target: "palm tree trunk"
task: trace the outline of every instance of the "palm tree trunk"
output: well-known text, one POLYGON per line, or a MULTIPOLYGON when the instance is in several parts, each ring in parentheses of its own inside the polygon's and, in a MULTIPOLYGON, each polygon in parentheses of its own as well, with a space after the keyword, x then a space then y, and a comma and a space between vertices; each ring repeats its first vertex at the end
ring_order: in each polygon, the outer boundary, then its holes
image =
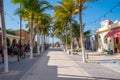
POLYGON ((43 52, 45 49, 45 34, 43 34, 43 52))
MULTIPOLYGON (((20 43, 19 44, 20 48, 20 52, 22 52, 22 16, 20 14, 20 43)), ((17 55, 18 61, 20 61, 20 57, 18 53, 17 55)), ((21 9, 21 3, 20 5, 20 11, 21 9)))
POLYGON ((66 53, 68 48, 67 43, 67 26, 65 26, 66 38, 66 53))
POLYGON ((32 46, 34 43, 35 37, 37 33, 36 31, 33 36, 32 34, 32 46))
POLYGON ((81 42, 82 54, 82 59, 84 63, 86 62, 85 55, 84 40, 83 30, 82 17, 82 5, 79 5, 79 14, 80 26, 80 32, 81 42))
POLYGON ((4 72, 9 72, 8 65, 8 58, 7 49, 6 36, 6 29, 5 24, 4 11, 4 7, 3 0, 0 0, 0 9, 1 17, 2 31, 2 35, 3 39, 2 37, 3 41, 2 39, 3 43, 2 41, 3 48, 2 46, 3 49, 4 59, 4 72))
POLYGON ((44 35, 43 33, 41 37, 43 37, 40 39, 42 39, 41 43, 42 41, 42 53, 44 50, 44 35))
MULTIPOLYGON (((38 29, 38 19, 36 19, 35 26, 33 30, 35 31, 33 32, 34 34, 32 38, 32 45, 34 43, 35 37, 37 33, 38 29)), ((32 21, 32 25, 33 27, 33 23, 32 21)))
MULTIPOLYGON (((40 36, 41 35, 37 34, 37 54, 40 54, 40 36)), ((39 29, 38 24, 38 19, 37 18, 36 23, 37 31, 36 29, 37 33, 39 29)))
POLYGON ((55 45, 54 44, 54 34, 52 34, 52 39, 53 43, 52 41, 53 47, 53 49, 55 45))
POLYGON ((72 20, 70 18, 70 32, 71 44, 71 54, 73 54, 73 44, 72 33, 72 20))
POLYGON ((49 43, 49 34, 48 36, 48 45, 49 43))
POLYGON ((39 51, 40 45, 40 36, 41 35, 37 34, 37 53, 40 54, 40 49, 39 51))
POLYGON ((43 52, 43 39, 42 28, 40 30, 40 40, 41 52, 43 52))
POLYGON ((33 59, 33 48, 32 41, 33 29, 33 17, 35 16, 31 15, 31 20, 30 33, 30 59, 33 59))
POLYGON ((75 40, 77 40, 78 48, 80 48, 80 43, 78 38, 75 40))

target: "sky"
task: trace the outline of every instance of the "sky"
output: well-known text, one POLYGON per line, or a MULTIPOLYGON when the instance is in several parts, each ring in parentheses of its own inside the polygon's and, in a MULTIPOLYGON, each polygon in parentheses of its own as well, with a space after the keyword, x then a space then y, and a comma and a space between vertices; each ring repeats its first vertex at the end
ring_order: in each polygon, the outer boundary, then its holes
POLYGON ((86 5, 88 8, 87 9, 83 11, 83 20, 86 25, 85 28, 85 30, 91 29, 94 33, 94 29, 95 30, 101 27, 100 23, 102 22, 100 21, 109 20, 113 20, 111 21, 120 20, 120 0, 99 0, 101 1, 91 3, 87 3, 86 5), (118 6, 115 7, 116 4, 118 6), (111 8, 116 7, 114 9, 111 8), (118 4, 119 2, 119 6, 118 4), (102 17, 103 16, 105 17, 102 17))
MULTIPOLYGON (((101 27, 100 24, 101 21, 106 20, 110 20, 114 21, 116 20, 120 20, 120 0, 97 0, 97 2, 86 3, 85 6, 87 6, 87 10, 86 8, 83 12, 83 22, 85 25, 85 30, 84 28, 85 32, 87 30, 92 30, 92 32, 93 34, 95 30, 101 27), (116 5, 117 5, 113 10, 112 8, 116 5), (108 13, 106 16, 105 14, 108 12, 108 13), (100 16, 105 16, 103 17, 100 16)), ((8 29, 12 29, 14 30, 19 29, 19 17, 18 15, 14 15, 15 10, 20 6, 18 5, 11 4, 11 0, 4 0, 5 17, 6 24, 6 28, 8 29)), ((59 0, 45 0, 49 2, 53 5, 57 5, 59 0)), ((25 26, 25 22, 23 22, 23 24, 22 28, 26 30, 27 30, 25 26)), ((76 17, 76 19, 79 23, 79 19, 77 14, 76 17)), ((53 11, 48 11, 47 13, 53 14, 53 11)))

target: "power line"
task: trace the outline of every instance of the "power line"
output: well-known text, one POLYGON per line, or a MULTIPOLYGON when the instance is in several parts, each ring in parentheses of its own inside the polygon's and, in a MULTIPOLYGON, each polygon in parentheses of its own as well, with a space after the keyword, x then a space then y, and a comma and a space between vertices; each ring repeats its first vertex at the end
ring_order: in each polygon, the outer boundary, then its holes
POLYGON ((120 7, 120 2, 116 2, 118 3, 107 12, 103 15, 93 21, 86 24, 88 26, 96 24, 98 21, 101 21, 101 19, 105 19, 108 14, 112 14, 114 9, 117 7, 120 7))
POLYGON ((19 21, 17 20, 13 17, 6 11, 5 10, 5 15, 6 15, 13 21, 15 21, 19 26, 19 21))

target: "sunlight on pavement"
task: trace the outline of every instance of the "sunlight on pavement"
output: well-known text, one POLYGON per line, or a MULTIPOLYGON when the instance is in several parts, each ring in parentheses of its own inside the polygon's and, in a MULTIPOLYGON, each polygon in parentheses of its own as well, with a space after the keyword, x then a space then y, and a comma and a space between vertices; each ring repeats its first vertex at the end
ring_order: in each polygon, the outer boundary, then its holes
POLYGON ((75 63, 71 60, 70 59, 70 58, 66 56, 68 55, 64 55, 66 54, 60 51, 59 52, 55 53, 57 52, 48 52, 50 53, 46 56, 50 56, 50 59, 48 63, 48 66, 57 66, 57 73, 58 77, 73 78, 81 78, 82 76, 86 76, 85 75, 90 77, 90 75, 81 68, 75 63))

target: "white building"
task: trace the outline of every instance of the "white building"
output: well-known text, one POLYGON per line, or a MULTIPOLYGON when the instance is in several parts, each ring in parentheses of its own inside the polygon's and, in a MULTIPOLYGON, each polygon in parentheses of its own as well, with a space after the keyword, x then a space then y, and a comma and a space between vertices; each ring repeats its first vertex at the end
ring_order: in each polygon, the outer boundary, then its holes
POLYGON ((106 20, 102 22, 101 23, 101 28, 100 28, 97 30, 96 31, 98 35, 98 45, 99 43, 98 48, 98 52, 104 52, 102 51, 107 49, 108 51, 108 49, 113 50, 114 53, 117 53, 118 51, 118 50, 115 45, 116 44, 120 43, 120 21, 117 21, 113 22, 110 20, 106 20))

